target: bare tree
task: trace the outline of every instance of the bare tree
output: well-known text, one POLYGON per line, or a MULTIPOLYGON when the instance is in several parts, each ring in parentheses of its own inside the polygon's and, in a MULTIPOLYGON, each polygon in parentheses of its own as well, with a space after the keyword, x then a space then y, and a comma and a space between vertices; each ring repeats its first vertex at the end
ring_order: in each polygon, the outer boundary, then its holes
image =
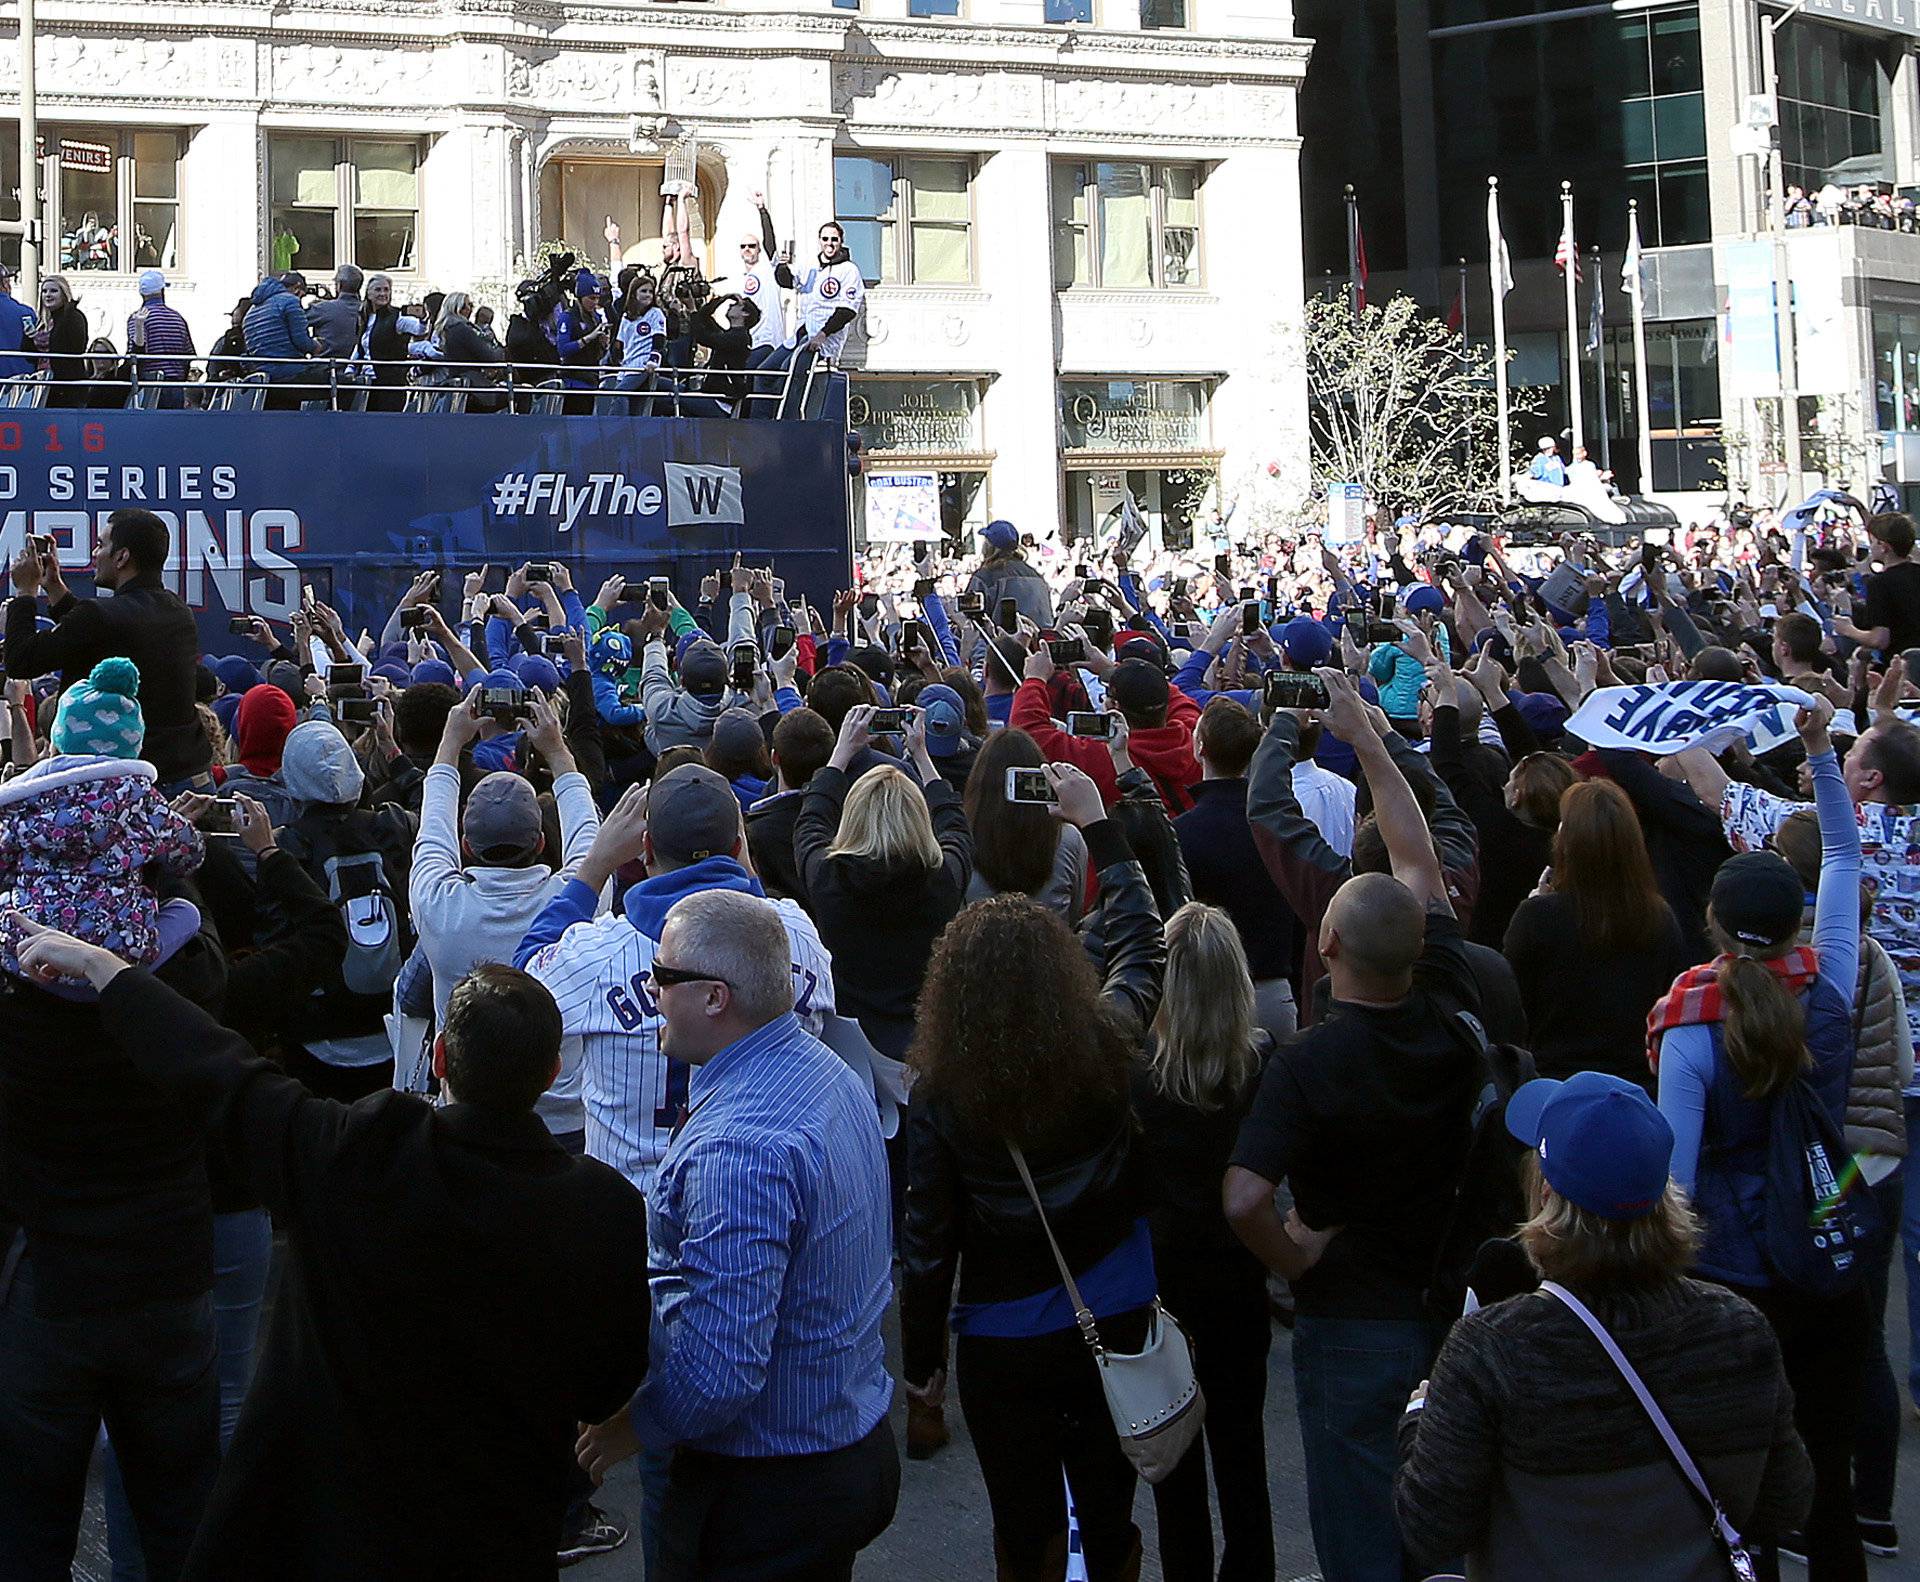
MULTIPOLYGON (((1313 473, 1317 496, 1332 482, 1361 483, 1369 500, 1431 518, 1452 512, 1489 510, 1497 506, 1501 471, 1514 469, 1515 456, 1499 457, 1495 363, 1491 348, 1469 341, 1403 295, 1381 305, 1369 305, 1356 318, 1345 300, 1309 299, 1304 306, 1303 332, 1313 473)), ((1532 391, 1512 390, 1513 432, 1535 407, 1532 391)))

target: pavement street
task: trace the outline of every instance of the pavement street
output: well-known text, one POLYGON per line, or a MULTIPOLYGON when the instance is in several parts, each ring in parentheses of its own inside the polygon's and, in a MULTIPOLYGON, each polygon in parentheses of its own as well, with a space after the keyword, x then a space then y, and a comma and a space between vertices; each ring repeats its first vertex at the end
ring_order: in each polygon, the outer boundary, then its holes
MULTIPOLYGON (((992 1582, 991 1527, 984 1488, 956 1401, 950 1393, 948 1415, 954 1442, 928 1462, 903 1462, 902 1495, 894 1524, 860 1559, 855 1577, 873 1582, 992 1582)), ((1266 1417, 1269 1473, 1274 1495, 1278 1582, 1308 1582, 1319 1577, 1308 1527, 1287 1331, 1276 1328, 1270 1367, 1266 1417)), ((1920 1578, 1920 1418, 1904 1417, 1900 1480, 1895 1515, 1908 1551, 1898 1560, 1869 1560, 1874 1582, 1920 1578)), ((109 1582, 111 1574, 100 1517, 97 1469, 74 1573, 76 1582, 109 1582)), ((644 1582, 637 1534, 622 1550, 583 1563, 566 1572, 569 1582, 644 1582)), ((608 1478, 600 1503, 631 1518, 641 1508, 638 1481, 630 1462, 608 1478)), ((1135 1512, 1145 1536, 1144 1582, 1158 1582, 1162 1575, 1156 1551, 1151 1496, 1143 1487, 1135 1512)), ((1889 1303, 1889 1349, 1899 1379, 1906 1358, 1904 1300, 1897 1283, 1889 1303)), ((895 1412, 895 1431, 904 1443, 904 1408, 895 1412)), ((1805 1574, 1796 1567, 1784 1566, 1785 1582, 1805 1574)), ((898 1343, 890 1319, 889 1350, 898 1343)))

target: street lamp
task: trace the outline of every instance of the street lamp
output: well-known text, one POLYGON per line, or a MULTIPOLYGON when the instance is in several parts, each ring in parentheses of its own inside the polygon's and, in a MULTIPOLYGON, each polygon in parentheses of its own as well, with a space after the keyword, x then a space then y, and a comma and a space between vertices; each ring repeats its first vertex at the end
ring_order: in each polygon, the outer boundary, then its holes
POLYGON ((1773 107, 1775 130, 1766 155, 1766 200, 1768 223, 1774 246, 1777 355, 1780 384, 1784 459, 1791 491, 1802 489, 1802 458, 1798 406, 1797 352, 1792 302, 1792 284, 1785 234, 1785 192, 1781 141, 1783 125, 1778 108, 1777 34, 1782 27, 1805 8, 1809 0, 1792 0, 1780 13, 1760 15, 1762 92, 1773 107))
POLYGON ((1810 0, 1792 0, 1778 15, 1762 14, 1760 19, 1762 92, 1775 107, 1775 136, 1767 157, 1767 195, 1771 229, 1777 232, 1784 228, 1784 176, 1779 137, 1781 126, 1778 108, 1777 35, 1782 27, 1805 8, 1810 0))

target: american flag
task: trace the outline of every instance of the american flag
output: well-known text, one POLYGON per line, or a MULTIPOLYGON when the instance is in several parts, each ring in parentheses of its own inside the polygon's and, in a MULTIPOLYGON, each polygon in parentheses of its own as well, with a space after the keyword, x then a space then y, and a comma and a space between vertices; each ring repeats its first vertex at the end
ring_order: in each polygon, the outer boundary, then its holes
POLYGON ((1577 244, 1574 238, 1570 221, 1563 229, 1555 251, 1554 260, 1556 269, 1564 275, 1571 266, 1576 283, 1583 279, 1577 244))

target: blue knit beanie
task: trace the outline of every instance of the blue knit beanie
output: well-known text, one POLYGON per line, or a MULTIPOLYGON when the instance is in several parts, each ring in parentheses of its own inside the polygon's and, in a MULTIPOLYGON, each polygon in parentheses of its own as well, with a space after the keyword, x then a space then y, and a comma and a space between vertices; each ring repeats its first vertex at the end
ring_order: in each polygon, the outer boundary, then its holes
POLYGON ((140 680, 138 668, 130 659, 118 657, 101 660, 88 677, 70 686, 61 696, 50 735, 52 747, 61 754, 92 755, 138 760, 146 731, 138 699, 140 680))

